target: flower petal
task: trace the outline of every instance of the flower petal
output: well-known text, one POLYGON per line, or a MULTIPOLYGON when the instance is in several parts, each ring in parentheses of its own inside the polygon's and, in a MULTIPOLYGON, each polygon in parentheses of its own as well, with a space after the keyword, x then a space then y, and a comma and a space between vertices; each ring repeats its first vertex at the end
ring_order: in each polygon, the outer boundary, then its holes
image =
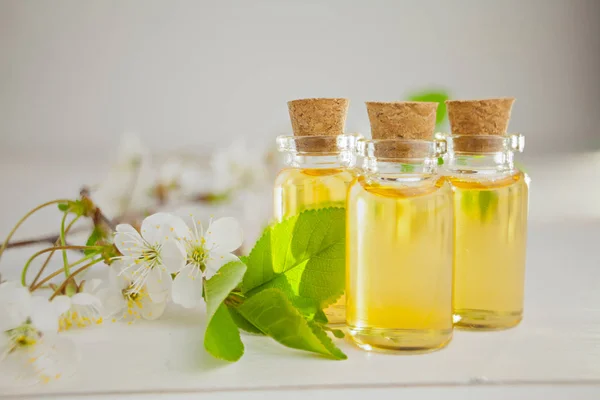
POLYGON ((71 301, 72 299, 73 304, 77 305, 86 306, 90 306, 94 307, 98 309, 102 306, 101 301, 98 297, 88 293, 77 293, 71 297, 71 301))
POLYGON ((158 318, 162 315, 164 311, 166 306, 166 302, 161 302, 157 303, 147 300, 149 301, 143 302, 142 308, 140 309, 140 313, 143 318, 147 320, 154 320, 158 318))
POLYGON ((32 325, 37 329, 43 332, 57 332, 59 327, 58 322, 58 317, 59 315, 56 308, 45 298, 38 296, 32 296, 32 309, 30 317, 31 317, 32 325))
POLYGON ((2 349, 1 369, 0 378, 0 389, 13 388, 17 388, 37 384, 39 380, 37 375, 29 360, 31 359, 31 353, 22 348, 16 351, 7 352, 7 349, 2 349))
POLYGON ((79 363, 80 359, 80 355, 73 341, 55 334, 45 336, 34 348, 30 358, 31 365, 36 372, 40 382, 47 382, 69 377, 74 374, 79 363))
POLYGON ((116 232, 125 233, 129 232, 130 233, 138 234, 139 235, 138 231, 131 225, 129 224, 118 224, 116 227, 116 232))
POLYGON ((85 282, 83 290, 86 293, 94 293, 102 283, 102 279, 95 278, 89 280, 85 282))
POLYGON ((175 273, 181 270, 185 265, 186 259, 187 257, 185 248, 181 242, 173 239, 169 239, 163 243, 160 252, 160 257, 163 265, 165 269, 171 273, 175 273))
POLYGON ((98 295, 101 301, 103 306, 102 310, 103 312, 102 316, 108 317, 116 315, 122 312, 127 306, 127 302, 123 296, 122 292, 114 290, 113 288, 106 288, 99 290, 98 295))
POLYGON ((141 253, 146 246, 140 234, 136 232, 117 232, 114 238, 114 243, 120 253, 126 256, 137 258, 141 253))
POLYGON ((165 302, 167 298, 171 291, 172 279, 169 273, 158 268, 154 268, 149 272, 147 276, 145 285, 149 296, 153 302, 165 302))
POLYGON ((239 261, 238 257, 230 253, 216 254, 211 253, 211 257, 207 260, 206 265, 205 275, 207 279, 209 279, 218 272, 221 267, 226 264, 233 261, 239 261))
POLYGON ((181 305, 186 308, 191 308, 195 307, 201 303, 202 299, 203 285, 202 274, 196 272, 196 266, 188 265, 180 271, 173 281, 172 297, 174 302, 181 305))
POLYGON ((65 295, 58 295, 60 296, 56 296, 51 302, 53 306, 54 305, 56 312, 60 315, 68 311, 71 307, 72 302, 70 297, 69 297, 65 295))
POLYGON ((141 236, 151 245, 156 245, 161 244, 167 239, 180 237, 186 234, 186 225, 180 218, 168 213, 156 213, 144 219, 141 228, 141 236))
POLYGON ((113 262, 109 268, 109 287, 120 291, 127 288, 131 282, 131 278, 128 272, 123 272, 123 270, 126 266, 125 262, 122 260, 118 260, 113 262))
POLYGON ((243 233, 240 225, 236 219, 231 217, 224 217, 226 218, 221 218, 211 223, 206 233, 206 248, 221 253, 231 253, 240 247, 243 241, 243 233))
POLYGON ((32 303, 32 297, 28 289, 15 282, 7 282, 0 284, 0 333, 16 327, 24 323, 31 313, 32 303))

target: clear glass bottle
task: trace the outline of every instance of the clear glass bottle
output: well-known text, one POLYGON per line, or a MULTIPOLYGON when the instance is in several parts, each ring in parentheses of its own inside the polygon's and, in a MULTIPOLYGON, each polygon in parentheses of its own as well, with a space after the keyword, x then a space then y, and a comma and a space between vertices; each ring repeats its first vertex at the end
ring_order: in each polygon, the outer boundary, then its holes
MULTIPOLYGON (((355 176, 353 168, 355 164, 355 146, 358 135, 350 134, 344 134, 335 136, 281 136, 277 137, 278 151, 286 153, 285 161, 286 167, 280 171, 275 181, 274 196, 274 215, 277 220, 281 220, 299 213, 305 210, 328 207, 345 207, 348 186, 355 176)), ((327 308, 325 312, 330 324, 343 324, 345 320, 345 299, 343 295, 335 304, 327 308)))
POLYGON ((366 350, 415 353, 432 351, 444 347, 451 339, 453 330, 452 313, 453 212, 451 187, 445 179, 437 174, 437 157, 444 151, 445 142, 392 139, 388 140, 361 140, 358 144, 358 152, 364 159, 361 173, 350 187, 348 194, 347 214, 346 291, 346 319, 351 338, 360 347, 366 350), (401 149, 411 157, 389 158, 384 155, 401 149))
POLYGON ((515 167, 513 161, 514 151, 523 151, 524 139, 522 135, 485 136, 481 135, 446 135, 448 152, 443 171, 453 186, 455 217, 455 249, 453 298, 455 326, 466 329, 487 330, 505 329, 515 326, 521 321, 523 313, 529 177, 515 167))

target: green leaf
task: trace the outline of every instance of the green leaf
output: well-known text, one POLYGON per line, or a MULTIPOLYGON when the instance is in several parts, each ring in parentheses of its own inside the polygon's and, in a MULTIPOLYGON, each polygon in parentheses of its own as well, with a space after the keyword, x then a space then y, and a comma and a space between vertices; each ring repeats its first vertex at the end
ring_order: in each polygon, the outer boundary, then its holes
POLYGON ((331 331, 336 338, 344 338, 345 336, 344 332, 342 330, 336 329, 332 329, 331 331))
POLYGON ((290 297, 288 294, 288 298, 292 304, 307 320, 311 320, 323 324, 328 324, 328 320, 320 305, 316 300, 308 298, 298 296, 290 297))
POLYGON ((205 349, 212 355, 217 358, 232 362, 240 359, 244 352, 244 346, 241 340, 239 331, 228 310, 224 304, 220 304, 212 316, 206 330, 204 341, 205 349))
POLYGON ((58 209, 63 212, 65 212, 69 209, 69 205, 66 203, 59 203, 58 205, 58 209))
POLYGON ((236 361, 243 355, 244 349, 240 336, 238 328, 227 308, 223 302, 241 281, 246 270, 246 266, 242 263, 238 261, 234 261, 223 266, 216 275, 206 281, 204 285, 208 324, 205 335, 204 344, 206 350, 215 357, 229 361, 236 361))
MULTIPOLYGON (((94 246, 99 240, 103 239, 103 234, 100 229, 97 228, 99 227, 94 227, 86 243, 86 246, 94 246)), ((98 250, 90 250, 88 249, 83 251, 85 255, 89 255, 98 252, 98 250)))
POLYGON ((277 288, 286 293, 290 299, 300 297, 314 300, 321 309, 334 302, 343 294, 345 283, 345 208, 326 208, 305 211, 266 229, 246 260, 248 268, 242 284, 242 291, 250 296, 268 288, 277 288))
POLYGON ((220 305, 227 297, 234 288, 241 282, 245 272, 246 272, 246 265, 239 261, 233 261, 221 267, 221 268, 217 274, 205 282, 205 297, 207 312, 207 318, 210 319, 220 305))
POLYGON ((409 101, 435 102, 439 103, 437 110, 436 119, 436 125, 439 126, 445 121, 446 117, 446 106, 445 101, 449 99, 449 96, 447 92, 439 90, 435 90, 433 91, 424 91, 412 94, 408 97, 409 101))
POLYGON ((237 308, 241 315, 264 333, 285 346, 292 348, 316 353, 336 359, 347 359, 346 355, 336 347, 321 326, 313 321, 307 321, 288 299, 285 293, 277 289, 272 288, 264 290, 249 298, 237 308))
POLYGON ((318 310, 315 314, 313 318, 314 321, 325 325, 329 323, 328 319, 326 315, 323 311, 324 310, 318 310))
POLYGON ((265 334, 252 324, 239 313, 236 308, 232 307, 228 307, 229 312, 233 320, 239 328, 245 331, 250 333, 263 335, 265 334))

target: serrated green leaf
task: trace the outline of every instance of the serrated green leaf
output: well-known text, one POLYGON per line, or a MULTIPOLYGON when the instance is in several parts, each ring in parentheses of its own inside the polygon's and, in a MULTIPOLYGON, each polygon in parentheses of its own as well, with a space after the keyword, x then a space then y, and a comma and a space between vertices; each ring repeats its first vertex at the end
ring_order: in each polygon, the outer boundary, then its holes
POLYGON ((206 350, 213 356, 220 359, 233 362, 240 359, 244 352, 244 346, 242 342, 238 328, 232 318, 226 306, 221 303, 214 313, 207 327, 204 339, 204 345, 206 350))
POLYGON ((446 106, 445 101, 449 99, 448 93, 444 91, 434 90, 436 91, 425 91, 412 94, 408 97, 409 101, 435 102, 439 103, 437 110, 436 119, 436 125, 438 126, 444 122, 446 118, 446 106))
POLYGON ((314 334, 319 340, 331 353, 334 358, 344 360, 342 359, 347 359, 347 356, 334 344, 332 340, 327 334, 325 330, 317 323, 313 321, 307 321, 309 326, 314 334))
POLYGON ((241 282, 245 272, 246 272, 246 265, 239 261, 233 261, 223 266, 215 276, 205 282, 205 297, 208 321, 210 319, 220 305, 227 297, 234 288, 241 282))
POLYGON ((244 349, 237 325, 232 318, 227 308, 223 302, 241 281, 246 270, 246 266, 241 262, 235 261, 227 264, 222 267, 217 274, 205 282, 204 286, 208 325, 205 335, 204 344, 206 350, 215 357, 229 361, 236 361, 243 355, 244 349))
POLYGON ((326 315, 323 311, 324 310, 318 310, 315 314, 313 318, 314 321, 325 325, 329 323, 328 319, 326 315))
POLYGON ((283 291, 273 288, 263 290, 243 302, 237 309, 242 316, 267 335, 287 347, 316 353, 336 359, 345 359, 346 355, 334 345, 332 341, 318 324, 312 321, 307 321, 291 303, 283 291))
POLYGON ((229 312, 233 320, 239 328, 245 331, 250 333, 263 335, 265 334, 247 320, 233 307, 228 307, 229 312))
POLYGON ((250 296, 269 288, 277 288, 286 293, 289 298, 301 297, 315 300, 321 309, 334 302, 343 294, 345 282, 345 208, 326 208, 315 210, 308 210, 266 229, 246 260, 248 269, 242 284, 242 291, 250 296))
POLYGON ((345 336, 344 332, 342 330, 336 329, 332 329, 331 331, 333 335, 337 338, 344 338, 345 336))
POLYGON ((323 324, 328 324, 328 320, 320 305, 316 300, 297 296, 291 298, 288 294, 288 298, 292 304, 307 320, 311 320, 323 324))

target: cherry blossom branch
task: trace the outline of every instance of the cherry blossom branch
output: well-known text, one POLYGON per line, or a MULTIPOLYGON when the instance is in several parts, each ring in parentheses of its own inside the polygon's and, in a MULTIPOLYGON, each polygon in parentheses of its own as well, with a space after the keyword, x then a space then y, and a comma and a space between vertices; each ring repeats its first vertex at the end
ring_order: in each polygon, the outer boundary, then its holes
MULTIPOLYGON (((61 218, 60 233, 60 244, 62 247, 66 246, 65 231, 65 226, 66 220, 69 214, 68 211, 65 211, 62 220, 61 218)), ((63 265, 66 278, 68 278, 70 272, 68 264, 68 259, 67 252, 64 248, 62 251, 63 265)), ((53 255, 54 251, 50 253, 53 255)))
POLYGON ((50 205, 68 202, 70 200, 60 199, 56 199, 58 200, 53 200, 42 204, 36 207, 31 210, 21 218, 9 233, 5 240, 0 248, 0 258, 7 247, 11 238, 18 229, 22 224, 26 220, 37 211, 50 205))
MULTIPOLYGON (((38 283, 34 285, 30 285, 30 291, 32 292, 42 287, 46 283, 63 272, 62 268, 55 271, 43 279, 38 283)), ((87 256, 70 265, 70 267, 73 267, 91 259, 98 255, 96 254, 91 254, 87 256)), ((95 265, 96 262, 102 261, 101 257, 93 261, 95 265)))
POLYGON ((69 278, 65 279, 61 285, 56 289, 49 299, 50 301, 54 299, 57 295, 63 291, 70 280, 74 279, 75 276, 91 267, 104 259, 100 258, 95 260, 94 260, 87 264, 74 271, 70 276, 69 278))
POLYGON ((58 250, 83 250, 102 249, 102 246, 55 246, 48 248, 44 249, 37 252, 29 258, 24 267, 21 276, 21 282, 23 286, 27 286, 26 279, 27 271, 32 261, 40 255, 58 250))
MULTIPOLYGON (((50 261, 55 252, 56 251, 52 251, 48 256, 45 261, 40 268, 33 281, 31 285, 31 286, 35 285, 38 280, 50 261)), ((65 231, 65 236, 70 232, 73 225, 77 222, 80 217, 79 215, 72 220, 66 228, 65 231)), ((56 237, 53 242, 54 246, 58 246, 60 243, 60 236, 56 236, 56 237)))

